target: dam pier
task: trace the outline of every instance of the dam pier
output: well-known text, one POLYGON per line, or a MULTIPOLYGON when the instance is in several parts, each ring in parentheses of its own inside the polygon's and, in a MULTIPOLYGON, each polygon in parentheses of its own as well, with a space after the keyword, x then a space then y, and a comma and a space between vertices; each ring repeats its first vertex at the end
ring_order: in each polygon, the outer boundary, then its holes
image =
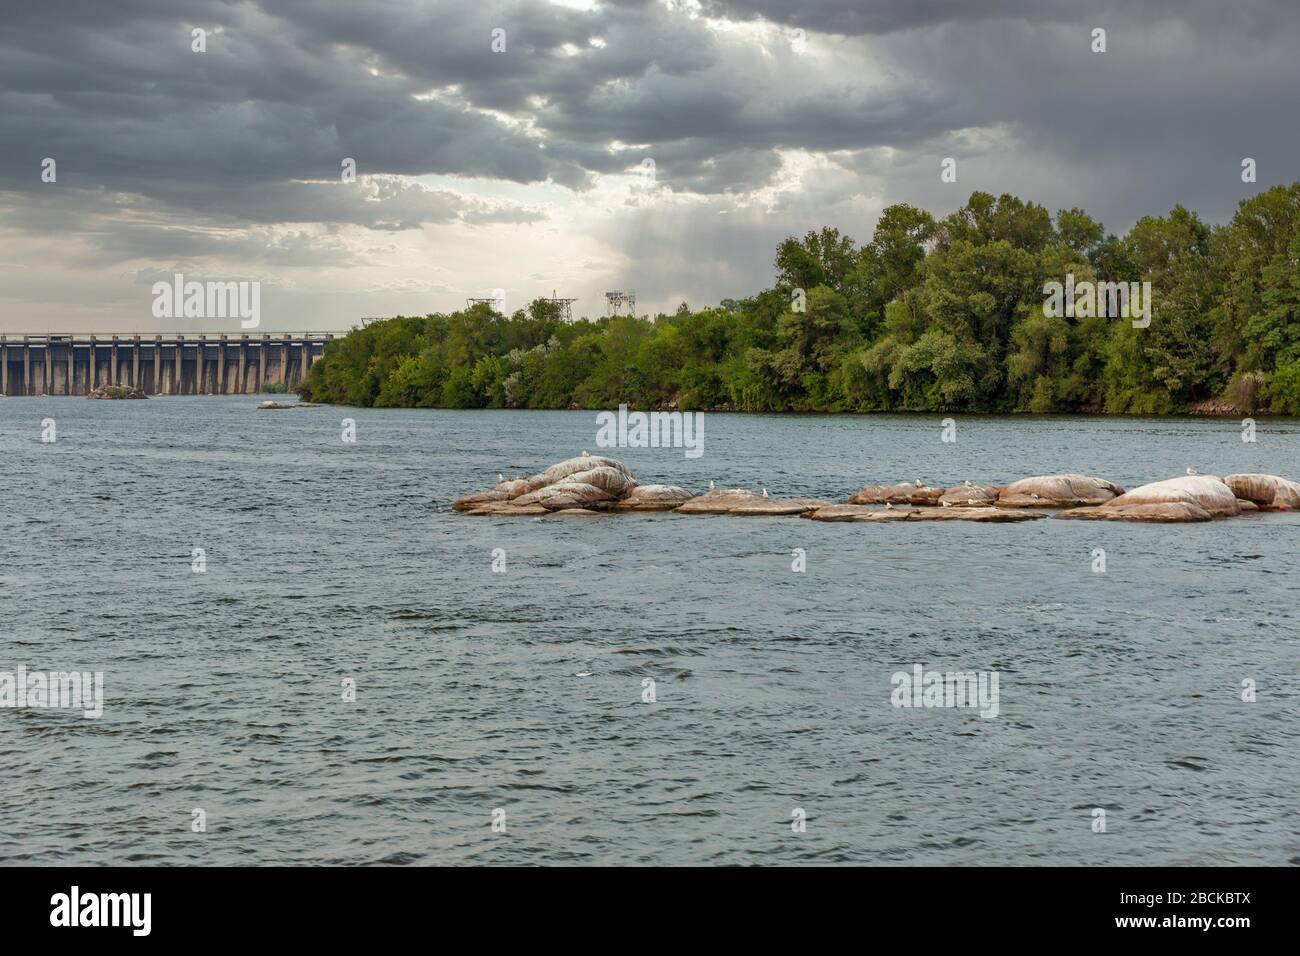
POLYGON ((85 395, 98 385, 121 384, 139 388, 151 394, 178 395, 256 394, 269 385, 283 385, 286 391, 295 391, 313 362, 322 356, 327 343, 342 333, 324 332, 246 334, 188 333, 60 333, 0 334, 0 393, 6 396, 85 395))

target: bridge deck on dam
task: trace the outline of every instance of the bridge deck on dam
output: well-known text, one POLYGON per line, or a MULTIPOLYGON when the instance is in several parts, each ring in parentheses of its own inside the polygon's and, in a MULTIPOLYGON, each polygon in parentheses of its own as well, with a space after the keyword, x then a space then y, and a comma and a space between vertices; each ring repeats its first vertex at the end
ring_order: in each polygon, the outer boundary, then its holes
POLYGON ((85 395, 96 386, 108 384, 132 385, 152 394, 182 395, 255 394, 272 385, 294 391, 312 364, 323 355, 326 343, 347 333, 319 332, 250 334, 167 332, 163 333, 0 333, 0 394, 8 396, 43 395, 85 395))

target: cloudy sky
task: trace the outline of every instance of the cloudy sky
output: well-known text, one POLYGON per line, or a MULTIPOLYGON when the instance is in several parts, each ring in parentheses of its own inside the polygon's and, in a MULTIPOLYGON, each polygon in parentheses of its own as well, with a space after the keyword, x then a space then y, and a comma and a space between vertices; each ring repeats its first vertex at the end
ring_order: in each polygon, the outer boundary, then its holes
POLYGON ((1180 202, 1216 222, 1229 217, 1240 198, 1300 177, 1300 7, 1293 1, 1153 0, 1143 3, 1070 0, 529 0, 522 2, 414 0, 51 0, 6 4, 0 29, 0 331, 137 331, 178 324, 153 318, 151 285, 161 277, 261 281, 263 329, 348 329, 359 317, 448 311, 502 288, 509 310, 553 289, 578 299, 579 314, 602 314, 606 289, 635 289, 641 313, 741 296, 771 285, 774 245, 785 236, 829 224, 865 241, 884 206, 905 201, 945 214, 976 190, 1015 193, 1052 209, 1081 205, 1117 233, 1180 202), (1242 158, 1257 160, 1258 183, 1241 182, 1242 158), (940 182, 943 158, 957 159, 957 183, 940 182), (1106 53, 1092 52, 1094 28, 1106 30, 1106 53), (356 182, 343 182, 343 161, 356 160, 356 182), (44 159, 55 159, 55 182, 42 182, 44 159), (206 52, 194 52, 194 29, 206 30, 206 52))

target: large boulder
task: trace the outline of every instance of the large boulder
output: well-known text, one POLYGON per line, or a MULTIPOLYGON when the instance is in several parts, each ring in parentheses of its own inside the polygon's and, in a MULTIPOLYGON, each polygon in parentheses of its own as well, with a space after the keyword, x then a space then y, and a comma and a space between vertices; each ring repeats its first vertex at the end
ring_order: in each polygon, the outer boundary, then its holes
POLYGON ((1003 489, 999 486, 993 485, 976 485, 968 484, 947 489, 939 499, 939 504, 955 506, 971 506, 990 505, 994 503, 1003 489))
POLYGON ((636 487, 635 479, 625 465, 615 459, 584 454, 553 465, 537 475, 501 481, 491 489, 475 492, 453 502, 452 509, 459 512, 471 511, 487 505, 515 502, 524 506, 543 505, 550 510, 584 507, 623 498, 636 487), (559 485, 565 486, 556 491, 546 491, 559 485))
POLYGON ((1001 490, 996 501, 998 507, 1062 507, 1066 508, 1101 505, 1124 493, 1124 489, 1104 479, 1076 474, 1058 474, 1026 478, 1012 483, 1001 490))
POLYGON ((695 498, 693 493, 677 486, 651 484, 653 485, 637 485, 615 504, 614 509, 622 511, 658 511, 671 510, 695 498))
POLYGON ((603 502, 615 500, 617 496, 597 486, 583 482, 564 480, 546 486, 513 499, 513 503, 521 506, 538 504, 550 511, 572 508, 584 508, 603 502))
POLYGON ((574 473, 562 480, 567 483, 583 483, 597 487, 608 492, 617 498, 621 498, 636 487, 636 482, 625 468, 605 465, 574 473))
MULTIPOLYGON (((1214 476, 1188 475, 1146 484, 1118 496, 1103 504, 1102 508, 1113 511, 1133 506, 1150 505, 1185 504, 1194 505, 1215 517, 1234 516, 1241 512, 1234 491, 1219 478, 1214 476)), ((1198 516, 1183 520, 1201 520, 1198 516)), ((1180 510, 1169 514, 1185 513, 1180 510)), ((1144 516, 1141 520, 1153 520, 1144 516)), ((1162 520, 1178 520, 1171 518, 1162 520)))
POLYGON ((945 492, 945 489, 916 483, 900 483, 892 485, 868 485, 853 494, 848 501, 852 504, 866 505, 871 504, 900 504, 931 505, 936 504, 945 492))
POLYGON ((527 479, 530 492, 563 480, 579 473, 601 468, 611 468, 621 472, 634 483, 630 470, 618 460, 602 456, 596 456, 585 454, 552 465, 542 472, 527 479))
POLYGON ((1300 509, 1300 484, 1277 476, 1262 474, 1232 474, 1222 480, 1231 489, 1235 497, 1252 503, 1262 510, 1293 510, 1300 509))

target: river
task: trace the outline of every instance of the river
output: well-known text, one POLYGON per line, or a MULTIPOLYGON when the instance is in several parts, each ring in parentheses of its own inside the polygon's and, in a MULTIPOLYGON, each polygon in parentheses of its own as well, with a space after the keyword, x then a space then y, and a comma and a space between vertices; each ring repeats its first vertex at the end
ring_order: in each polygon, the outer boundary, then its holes
MULTIPOLYGON (((315 408, 258 412, 254 396, 94 402, 75 398, 1 399, 0 670, 103 672, 103 716, 90 719, 68 709, 0 708, 0 863, 181 864, 1280 864, 1300 862, 1299 514, 1270 514, 1183 527, 1093 522, 825 524, 796 519, 623 515, 586 520, 472 518, 448 511, 454 497, 595 447, 595 413, 315 408), (891 706, 893 674, 922 667, 998 674, 998 712, 891 706), (343 418, 354 419, 356 442, 342 441, 343 418)), ((1250 444, 1236 420, 957 416, 956 442, 942 442, 939 416, 774 416, 707 414, 702 457, 674 449, 615 450, 643 482, 764 487, 775 495, 843 498, 869 481, 1002 482, 1033 474, 1078 470, 1130 486, 1197 468, 1203 474, 1262 471, 1300 479, 1300 422, 1262 419, 1250 444)))

